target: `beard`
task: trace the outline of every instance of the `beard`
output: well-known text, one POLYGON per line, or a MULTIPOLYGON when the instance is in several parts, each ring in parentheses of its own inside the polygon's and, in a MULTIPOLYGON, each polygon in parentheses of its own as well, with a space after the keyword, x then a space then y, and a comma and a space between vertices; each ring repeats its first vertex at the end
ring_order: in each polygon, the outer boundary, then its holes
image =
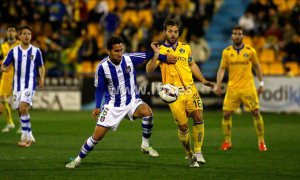
POLYGON ((166 42, 167 40, 168 44, 173 45, 175 44, 175 41, 176 43, 178 38, 174 38, 176 39, 172 42, 170 38, 166 37, 166 42))
POLYGON ((244 42, 241 40, 237 41, 234 41, 234 45, 237 46, 239 46, 244 42))

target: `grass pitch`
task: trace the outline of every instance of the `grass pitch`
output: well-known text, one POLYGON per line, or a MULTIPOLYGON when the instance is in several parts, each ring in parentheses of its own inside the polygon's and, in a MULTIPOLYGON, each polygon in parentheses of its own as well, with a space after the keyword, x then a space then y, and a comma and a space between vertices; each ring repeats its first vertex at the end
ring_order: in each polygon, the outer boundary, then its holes
MULTIPOLYGON (((17 146, 20 136, 15 133, 16 130, 0 135, 0 179, 110 179, 300 179, 300 137, 299 133, 300 123, 300 114, 263 114, 265 125, 265 140, 268 148, 268 152, 258 152, 256 132, 253 126, 253 121, 249 113, 233 116, 233 130, 232 134, 233 148, 228 151, 220 151, 219 147, 224 140, 221 127, 222 112, 204 112, 205 124, 205 136, 202 150, 207 163, 199 168, 189 168, 184 151, 177 137, 177 128, 174 122, 170 111, 155 111, 154 113, 154 128, 151 142, 153 146, 161 155, 157 158, 151 158, 140 151, 142 131, 141 126, 141 119, 134 122, 123 120, 116 132, 109 132, 106 136, 84 160, 77 169, 68 169, 64 167, 69 161, 69 157, 76 157, 83 143, 93 132, 96 121, 92 119, 90 111, 75 112, 31 111, 31 120, 33 132, 37 142, 29 148, 21 148, 17 146)), ((4 127, 4 119, 1 115, 0 128, 4 127)), ((15 121, 17 121, 16 113, 13 111, 15 121)))

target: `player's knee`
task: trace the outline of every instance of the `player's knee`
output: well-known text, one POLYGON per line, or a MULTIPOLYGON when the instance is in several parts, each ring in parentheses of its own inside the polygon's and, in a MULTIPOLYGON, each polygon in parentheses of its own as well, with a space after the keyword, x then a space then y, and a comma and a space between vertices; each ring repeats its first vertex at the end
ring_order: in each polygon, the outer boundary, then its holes
POLYGON ((19 110, 19 114, 22 115, 27 115, 28 113, 28 112, 27 108, 21 107, 19 110))
POLYGON ((147 109, 144 109, 142 116, 144 117, 153 116, 152 111, 150 108, 145 108, 147 109))
POLYGON ((224 111, 223 114, 224 119, 226 120, 230 119, 231 115, 231 113, 227 111, 224 111))
POLYGON ((260 114, 258 109, 256 109, 252 111, 251 112, 254 117, 259 117, 259 113, 260 114))
POLYGON ((178 125, 178 127, 181 132, 185 132, 188 131, 189 127, 188 128, 188 124, 183 124, 185 125, 178 125))

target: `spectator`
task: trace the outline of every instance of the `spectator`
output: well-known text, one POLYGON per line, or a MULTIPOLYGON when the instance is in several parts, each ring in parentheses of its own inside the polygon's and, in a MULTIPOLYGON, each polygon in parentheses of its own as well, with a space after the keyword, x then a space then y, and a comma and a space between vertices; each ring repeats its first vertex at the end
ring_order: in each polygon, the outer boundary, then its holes
POLYGON ((85 1, 83 0, 75 0, 75 2, 73 4, 72 15, 73 13, 73 20, 77 23, 79 28, 82 29, 85 25, 86 20, 87 22, 88 14, 87 5, 85 1))
POLYGON ((49 8, 50 8, 49 11, 50 13, 49 20, 51 23, 53 31, 54 30, 59 30, 61 26, 61 23, 63 19, 63 17, 66 13, 66 9, 65 5, 60 1, 62 0, 54 0, 56 1, 52 3, 49 8))
POLYGON ((59 73, 64 70, 64 65, 61 61, 61 50, 59 46, 58 47, 59 42, 57 41, 51 41, 48 52, 46 53, 45 60, 45 66, 47 70, 49 76, 55 76, 59 73))
POLYGON ((106 47, 106 43, 108 38, 115 34, 115 33, 117 29, 120 25, 120 19, 118 15, 117 14, 117 9, 115 8, 111 13, 110 11, 106 17, 105 16, 102 23, 104 28, 104 37, 103 39, 104 47, 106 47))
POLYGON ((205 39, 201 37, 197 37, 196 35, 192 34, 191 37, 191 39, 189 43, 192 53, 192 57, 193 57, 195 62, 199 67, 201 69, 203 63, 210 57, 211 51, 211 50, 205 39))
POLYGON ((89 21, 92 22, 99 22, 100 20, 103 16, 106 17, 108 13, 108 5, 106 1, 104 0, 97 0, 97 4, 95 6, 89 13, 89 21))
POLYGON ((299 35, 295 34, 294 33, 292 41, 288 44, 285 46, 283 50, 287 53, 287 57, 286 55, 283 59, 283 63, 284 65, 288 62, 292 61, 297 62, 300 66, 300 43, 298 41, 298 36, 299 35))
POLYGON ((251 13, 252 15, 257 16, 260 11, 263 11, 263 5, 258 1, 260 0, 252 0, 250 4, 248 6, 246 11, 251 13))
POLYGON ((277 23, 275 22, 273 22, 268 30, 265 31, 266 43, 263 48, 266 49, 271 48, 275 50, 276 55, 277 55, 279 51, 279 47, 278 42, 281 40, 282 36, 282 32, 279 27, 277 23))
POLYGON ((248 35, 252 37, 254 36, 254 33, 255 23, 254 19, 252 15, 249 11, 246 11, 245 15, 242 16, 239 20, 239 25, 241 25, 244 29, 246 33, 246 35, 248 35))
POLYGON ((79 50, 79 60, 81 57, 81 61, 80 59, 79 62, 82 61, 86 61, 86 60, 90 61, 94 61, 98 60, 98 50, 97 43, 96 39, 87 33, 87 29, 85 28, 81 30, 82 44, 79 50))

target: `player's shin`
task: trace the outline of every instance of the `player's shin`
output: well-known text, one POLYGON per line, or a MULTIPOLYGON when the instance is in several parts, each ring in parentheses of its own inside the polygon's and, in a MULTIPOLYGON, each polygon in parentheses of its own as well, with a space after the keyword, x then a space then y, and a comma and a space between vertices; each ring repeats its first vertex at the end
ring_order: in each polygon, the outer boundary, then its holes
POLYGON ((28 136, 30 134, 31 130, 30 115, 28 114, 26 115, 21 115, 21 119, 20 120, 22 128, 22 136, 28 136))
POLYGON ((258 116, 260 117, 253 117, 254 123, 255 128, 257 133, 258 138, 258 142, 264 142, 264 124, 263 119, 261 115, 258 116))
POLYGON ((9 105, 7 101, 2 101, 3 107, 3 113, 5 117, 8 124, 14 124, 13 121, 11 113, 11 110, 9 105))
POLYGON ((96 141, 92 138, 94 137, 92 136, 88 138, 83 145, 81 149, 81 151, 75 160, 75 161, 80 162, 81 162, 81 160, 87 156, 94 148, 94 146, 98 144, 99 142, 100 141, 96 141))
POLYGON ((190 135, 189 130, 188 130, 184 132, 183 132, 178 129, 178 134, 179 140, 180 140, 182 144, 185 149, 187 157, 192 157, 193 155, 193 153, 191 149, 191 139, 190 135))
POLYGON ((142 120, 143 138, 142 136, 142 147, 145 147, 149 145, 149 140, 151 136, 152 132, 153 124, 153 116, 146 116, 148 117, 143 117, 142 120))
POLYGON ((222 122, 223 133, 225 137, 225 141, 227 142, 231 142, 231 135, 232 123, 232 119, 231 117, 228 119, 224 119, 223 117, 222 122))
POLYGON ((201 151, 202 143, 203 145, 204 133, 204 122, 194 122, 193 129, 193 138, 194 148, 194 152, 199 152, 201 151))

